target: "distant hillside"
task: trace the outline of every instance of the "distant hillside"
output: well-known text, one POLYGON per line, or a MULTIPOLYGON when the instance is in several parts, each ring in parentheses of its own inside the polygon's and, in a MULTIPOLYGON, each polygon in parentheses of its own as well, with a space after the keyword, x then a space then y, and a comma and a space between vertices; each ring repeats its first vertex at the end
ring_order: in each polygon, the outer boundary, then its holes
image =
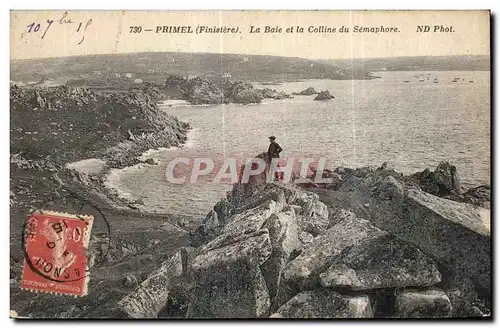
MULTIPOLYGON (((101 76, 119 74, 122 78, 125 73, 131 73, 134 78, 142 78, 150 80, 161 80, 167 75, 173 74, 186 75, 205 75, 219 77, 230 77, 236 80, 257 81, 281 81, 316 78, 347 79, 352 78, 352 74, 339 69, 333 65, 300 58, 268 56, 198 53, 167 53, 152 52, 143 53, 96 55, 11 61, 11 81, 38 82, 45 79, 64 80, 79 78, 85 78, 89 75, 97 77, 101 76)), ((354 76, 360 78, 366 78, 366 73, 362 72, 354 76)))
POLYGON ((317 60, 323 64, 329 64, 338 67, 349 69, 372 71, 490 71, 490 57, 485 55, 483 56, 463 56, 427 56, 405 57, 360 59, 350 60, 352 59, 340 60, 317 60))

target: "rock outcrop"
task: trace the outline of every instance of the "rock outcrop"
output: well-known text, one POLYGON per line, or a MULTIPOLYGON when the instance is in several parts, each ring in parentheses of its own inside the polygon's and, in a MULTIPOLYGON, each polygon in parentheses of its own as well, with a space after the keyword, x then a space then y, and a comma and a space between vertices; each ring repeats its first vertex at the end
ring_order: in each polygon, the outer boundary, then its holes
POLYGON ((424 191, 434 195, 442 197, 454 194, 461 194, 461 189, 460 180, 456 166, 451 165, 447 162, 441 162, 433 172, 427 169, 421 172, 416 173, 410 176, 410 178, 415 180, 424 191))
POLYGON ((244 82, 232 82, 216 83, 206 78, 198 77, 190 79, 171 74, 167 79, 164 87, 169 90, 171 94, 173 90, 183 98, 193 104, 210 104, 233 103, 245 104, 256 103, 260 103, 264 98, 275 99, 277 100, 291 98, 291 96, 283 92, 279 92, 273 89, 268 88, 260 89, 254 88, 252 84, 244 82))
POLYGON ((267 88, 263 88, 265 89, 259 89, 264 99, 265 98, 279 100, 284 99, 288 99, 293 98, 292 96, 282 91, 279 92, 273 89, 267 88))
POLYGON ((308 87, 308 88, 302 91, 298 92, 293 92, 292 95, 303 95, 308 96, 320 93, 318 92, 312 87, 308 87))
POLYGON ((220 104, 224 102, 224 95, 222 90, 208 80, 198 77, 188 80, 182 84, 182 89, 185 98, 191 103, 195 105, 202 104, 220 104))
POLYGON ((377 170, 368 168, 353 169, 341 168, 327 174, 338 174, 340 187, 333 189, 318 189, 318 193, 306 191, 296 186, 279 182, 267 184, 257 177, 250 184, 236 184, 225 199, 221 200, 208 215, 203 226, 205 233, 198 241, 202 248, 200 253, 193 263, 193 284, 195 288, 191 293, 188 314, 190 318, 270 317, 275 318, 347 318, 402 317, 421 318, 477 315, 481 311, 475 304, 483 304, 478 295, 487 299, 490 281, 490 242, 489 231, 485 226, 483 209, 429 194, 401 174, 384 166, 377 170), (216 224, 208 224, 214 217, 218 217, 216 224))
POLYGON ((313 99, 319 101, 323 100, 327 100, 335 98, 333 95, 332 96, 328 90, 324 91, 322 91, 318 93, 318 95, 313 99))

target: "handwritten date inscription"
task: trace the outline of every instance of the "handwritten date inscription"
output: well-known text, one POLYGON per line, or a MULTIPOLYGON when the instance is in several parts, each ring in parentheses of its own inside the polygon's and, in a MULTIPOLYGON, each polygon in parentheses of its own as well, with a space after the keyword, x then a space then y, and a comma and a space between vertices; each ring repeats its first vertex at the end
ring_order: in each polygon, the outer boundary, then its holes
POLYGON ((46 22, 33 22, 27 25, 27 33, 39 34, 43 40, 52 26, 74 26, 77 34, 78 32, 79 38, 78 45, 82 44, 85 38, 85 33, 87 29, 92 23, 92 19, 85 20, 79 21, 73 21, 69 16, 68 12, 64 12, 60 18, 55 21, 52 19, 47 19, 46 22))

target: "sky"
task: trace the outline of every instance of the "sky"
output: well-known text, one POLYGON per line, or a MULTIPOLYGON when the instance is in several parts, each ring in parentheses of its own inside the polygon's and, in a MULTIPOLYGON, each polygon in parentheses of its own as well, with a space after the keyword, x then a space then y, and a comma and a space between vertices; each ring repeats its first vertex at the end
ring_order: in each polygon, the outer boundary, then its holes
POLYGON ((157 51, 172 52, 197 52, 269 55, 315 59, 336 59, 414 56, 471 55, 490 55, 490 19, 488 11, 148 11, 70 11, 66 14, 62 11, 11 11, 10 54, 12 60, 18 59, 83 55, 157 51), (198 26, 239 28, 237 33, 221 34, 184 34, 156 33, 157 26, 191 26, 194 32, 198 26), (396 28, 399 32, 383 33, 354 33, 354 26, 396 28), (260 27, 262 32, 266 26, 282 28, 280 33, 250 33, 251 26, 260 27), (336 33, 308 33, 310 26, 336 29, 336 33), (432 32, 417 32, 417 26, 429 25, 432 32), (341 26, 350 28, 349 33, 339 33, 341 26), (452 32, 441 32, 440 27, 452 28, 452 32), (303 33, 297 33, 297 25, 305 29, 303 33), (140 32, 132 27, 142 27, 140 32), (292 28, 293 32, 287 33, 287 28, 292 28), (436 25, 439 31, 433 32, 436 25))

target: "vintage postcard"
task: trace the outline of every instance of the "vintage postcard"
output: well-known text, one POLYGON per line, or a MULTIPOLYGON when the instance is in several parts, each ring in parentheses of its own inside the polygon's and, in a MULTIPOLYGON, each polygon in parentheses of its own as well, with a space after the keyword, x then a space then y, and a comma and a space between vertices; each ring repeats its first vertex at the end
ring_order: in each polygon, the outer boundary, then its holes
POLYGON ((10 317, 21 319, 63 318, 154 319, 309 319, 492 318, 492 268, 490 222, 491 136, 490 11, 26 11, 12 10, 10 16, 10 317))

